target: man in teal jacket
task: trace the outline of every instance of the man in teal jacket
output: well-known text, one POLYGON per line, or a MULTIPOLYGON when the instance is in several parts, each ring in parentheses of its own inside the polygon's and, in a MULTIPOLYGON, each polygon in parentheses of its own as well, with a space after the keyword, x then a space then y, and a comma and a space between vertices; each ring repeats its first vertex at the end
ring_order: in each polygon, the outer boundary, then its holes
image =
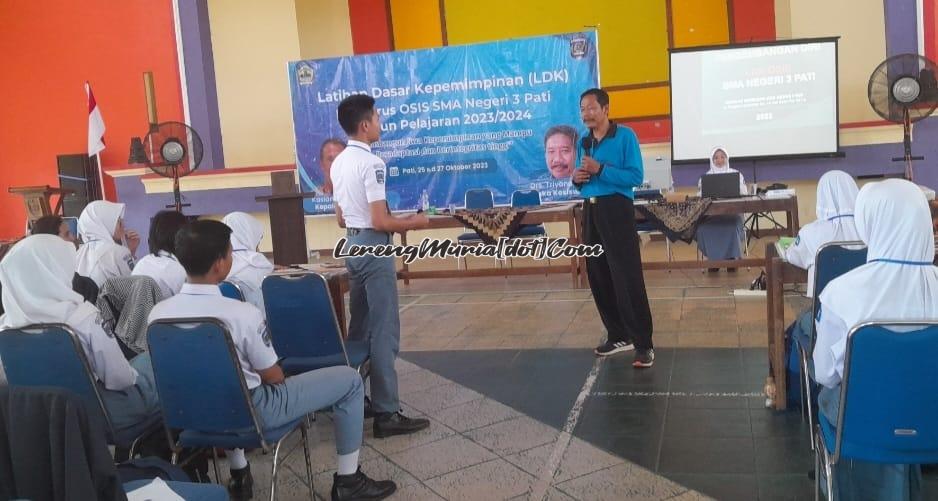
POLYGON ((588 129, 578 145, 577 157, 579 168, 574 171, 573 182, 584 198, 583 240, 586 245, 601 244, 605 252, 601 256, 587 258, 587 273, 595 303, 608 334, 607 341, 595 349, 597 356, 607 356, 635 349, 634 368, 645 368, 653 366, 652 319, 643 277, 639 241, 634 218, 633 189, 644 182, 643 164, 637 137, 630 128, 618 125, 609 120, 609 96, 602 89, 589 89, 581 95, 580 104, 581 118, 588 129))

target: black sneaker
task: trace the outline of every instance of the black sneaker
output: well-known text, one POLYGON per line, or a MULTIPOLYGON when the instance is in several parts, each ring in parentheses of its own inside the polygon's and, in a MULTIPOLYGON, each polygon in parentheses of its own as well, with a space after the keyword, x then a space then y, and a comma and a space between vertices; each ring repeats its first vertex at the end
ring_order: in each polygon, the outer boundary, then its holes
POLYGON ((654 360, 654 352, 652 348, 647 350, 636 350, 635 357, 632 365, 636 368, 648 368, 653 366, 654 360))
POLYGON ((630 351, 634 349, 634 345, 628 341, 622 341, 614 342, 608 341, 594 349, 594 353, 598 356, 610 356, 622 352, 630 351))
POLYGON ((250 464, 241 469, 234 469, 230 470, 230 478, 227 487, 231 500, 235 501, 250 500, 253 495, 253 478, 250 469, 250 464))
POLYGON ((342 475, 334 474, 334 480, 331 492, 331 497, 332 501, 375 501, 383 499, 389 496, 395 492, 397 487, 395 483, 390 480, 377 481, 371 479, 364 474, 359 467, 358 471, 354 474, 350 475, 342 475))
POLYGON ((373 426, 374 438, 386 438, 397 435, 403 435, 415 433, 429 427, 430 423, 428 419, 420 418, 409 418, 398 412, 393 413, 385 413, 377 414, 374 420, 373 426))

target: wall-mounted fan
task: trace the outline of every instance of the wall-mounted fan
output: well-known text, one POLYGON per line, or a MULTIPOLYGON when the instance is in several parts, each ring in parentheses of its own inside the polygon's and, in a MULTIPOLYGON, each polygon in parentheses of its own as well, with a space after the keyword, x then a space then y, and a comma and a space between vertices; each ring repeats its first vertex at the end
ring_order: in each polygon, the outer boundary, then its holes
POLYGON ((889 58, 879 64, 870 77, 868 87, 868 99, 874 110, 885 120, 903 124, 904 130, 904 157, 893 159, 905 162, 905 178, 913 181, 912 160, 923 160, 923 157, 913 157, 911 152, 912 124, 931 115, 938 106, 938 83, 936 83, 936 67, 935 63, 917 54, 901 54, 889 58))
POLYGON ((157 119, 154 89, 152 73, 148 72, 144 74, 144 83, 150 126, 149 131, 140 143, 134 138, 131 159, 138 158, 155 173, 173 180, 174 205, 170 206, 181 212, 183 207, 179 183, 179 179, 197 170, 203 158, 203 143, 197 132, 185 123, 170 121, 159 123, 157 119))

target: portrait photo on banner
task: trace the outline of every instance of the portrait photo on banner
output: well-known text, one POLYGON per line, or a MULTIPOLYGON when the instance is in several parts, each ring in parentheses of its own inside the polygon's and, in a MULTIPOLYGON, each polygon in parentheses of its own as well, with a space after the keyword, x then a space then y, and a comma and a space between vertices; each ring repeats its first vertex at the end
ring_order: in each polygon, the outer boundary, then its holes
POLYGON ((328 171, 346 136, 337 120, 337 104, 353 93, 373 96, 381 122, 381 137, 372 150, 387 163, 387 198, 392 211, 416 210, 425 190, 433 207, 463 206, 465 191, 484 187, 493 191, 495 204, 508 204, 513 191, 537 189, 543 202, 563 201, 578 197, 570 181, 576 158, 576 144, 580 126, 578 103, 580 92, 600 85, 596 33, 581 32, 448 47, 291 62, 288 67, 291 89, 297 167, 302 191, 319 195, 304 202, 307 215, 334 213, 328 171))

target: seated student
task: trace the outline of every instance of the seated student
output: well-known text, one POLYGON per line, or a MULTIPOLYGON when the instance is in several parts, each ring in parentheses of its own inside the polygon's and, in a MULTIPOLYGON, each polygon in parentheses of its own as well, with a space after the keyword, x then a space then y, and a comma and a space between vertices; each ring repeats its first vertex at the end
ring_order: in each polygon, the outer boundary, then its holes
MULTIPOLYGON (((867 263, 831 281, 820 295, 821 310, 817 320, 817 338, 813 356, 816 380, 823 386, 818 398, 820 413, 836 425, 839 410, 840 386, 843 376, 847 334, 853 327, 870 320, 933 320, 938 317, 938 269, 932 263, 935 253, 933 237, 927 202, 919 187, 905 180, 891 179, 863 186, 858 195, 855 211, 856 230, 868 249, 867 263)), ((841 499, 920 499, 921 472, 919 466, 877 464, 854 461, 842 461, 834 469, 835 494, 841 499)), ((902 361, 891 361, 888 353, 883 355, 885 364, 902 361)))
POLYGON ((46 215, 34 221, 31 228, 30 234, 45 234, 56 235, 65 240, 71 242, 76 242, 76 236, 72 234, 70 229, 63 217, 56 215, 46 215))
POLYGON ((131 274, 135 276, 148 276, 154 279, 159 286, 164 298, 170 297, 178 293, 185 282, 186 276, 185 270, 179 263, 174 254, 175 244, 175 236, 178 230, 187 223, 186 216, 176 211, 167 210, 158 212, 151 221, 148 239, 150 253, 137 262, 131 274))
MULTIPOLYGON (((188 278, 180 293, 156 305, 149 317, 150 322, 162 319, 212 316, 222 321, 228 328, 235 344, 246 382, 261 421, 268 427, 277 427, 321 409, 332 408, 335 430, 338 464, 332 489, 332 500, 377 500, 389 496, 397 489, 393 481, 374 481, 361 472, 358 462, 363 426, 363 382, 357 371, 346 366, 321 369, 286 378, 277 362, 278 357, 273 348, 263 315, 253 305, 223 297, 217 285, 228 275, 233 261, 230 228, 218 221, 204 220, 188 224, 179 231, 176 238, 176 255, 187 272, 188 278)), ((232 473, 228 488, 234 499, 247 499, 252 495, 253 480, 243 450, 226 451, 232 473)))
MULTIPOLYGON (((835 170, 825 173, 819 180, 817 190, 816 220, 801 228, 793 245, 787 249, 785 259, 792 264, 807 270, 808 280, 806 297, 814 298, 814 272, 815 258, 820 247, 831 242, 860 240, 854 224, 854 211, 858 190, 856 183, 850 175, 842 171, 835 170)), ((809 341, 810 328, 813 321, 811 314, 813 308, 809 307, 799 315, 798 319, 792 324, 792 335, 806 346, 809 341)))
POLYGON ((160 411, 149 355, 141 354, 128 363, 114 338, 105 333, 100 323, 100 315, 96 307, 71 289, 71 283, 76 269, 76 252, 74 245, 52 235, 32 235, 17 243, 0 263, 0 282, 2 286, 2 301, 5 311, 0 320, 0 328, 16 328, 39 323, 64 323, 77 333, 92 370, 98 379, 101 394, 115 430, 123 430, 143 422, 160 411))
POLYGON ((231 230, 231 240, 233 251, 233 263, 229 274, 225 279, 238 285, 245 297, 246 301, 254 305, 266 316, 261 286, 264 278, 273 271, 273 264, 257 250, 265 232, 263 226, 255 217, 243 212, 232 212, 224 217, 223 221, 231 230))
POLYGON ((82 243, 78 252, 78 273, 91 278, 100 287, 111 277, 129 276, 134 263, 134 258, 140 237, 133 231, 125 231, 122 220, 125 205, 100 200, 89 203, 81 213, 78 223, 78 230, 82 243), (126 237, 127 247, 120 244, 126 237))
MULTIPOLYGON (((61 216, 51 215, 44 216, 34 221, 31 231, 31 235, 44 234, 56 235, 64 240, 72 243, 76 243, 76 237, 72 234, 68 225, 61 216)), ((86 301, 95 304, 98 296, 99 289, 96 283, 88 277, 82 276, 77 273, 73 276, 72 285, 73 290, 81 294, 86 301)))
MULTIPOLYGON (((699 251, 709 260, 741 259, 741 246, 745 238, 743 226, 743 220, 741 215, 725 215, 723 216, 708 216, 698 226, 696 236, 699 251)), ((730 173, 739 173, 740 195, 748 194, 743 175, 736 170, 730 167, 728 155, 723 147, 718 147, 713 150, 710 157, 710 168, 705 175, 730 173)), ((698 182, 698 195, 701 194, 702 177, 698 182)), ((710 268, 709 271, 716 272, 719 268, 710 268)), ((728 268, 728 271, 735 271, 735 268, 728 268)))

